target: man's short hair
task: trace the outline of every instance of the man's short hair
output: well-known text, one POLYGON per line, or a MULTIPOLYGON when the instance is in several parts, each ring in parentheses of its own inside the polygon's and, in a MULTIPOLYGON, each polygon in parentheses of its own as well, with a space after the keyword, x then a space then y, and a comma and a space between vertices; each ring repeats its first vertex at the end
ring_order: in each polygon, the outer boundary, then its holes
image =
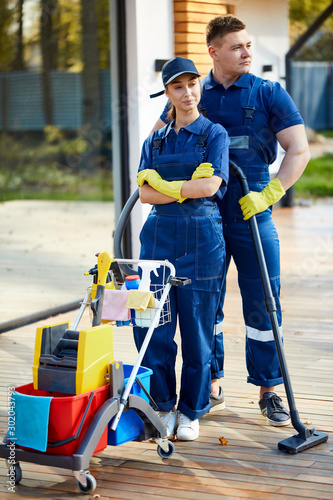
POLYGON ((206 28, 206 40, 207 46, 210 46, 213 41, 216 41, 216 39, 220 39, 226 35, 231 32, 240 31, 246 29, 246 25, 242 21, 236 17, 232 15, 228 14, 229 15, 219 16, 211 20, 208 24, 206 28))

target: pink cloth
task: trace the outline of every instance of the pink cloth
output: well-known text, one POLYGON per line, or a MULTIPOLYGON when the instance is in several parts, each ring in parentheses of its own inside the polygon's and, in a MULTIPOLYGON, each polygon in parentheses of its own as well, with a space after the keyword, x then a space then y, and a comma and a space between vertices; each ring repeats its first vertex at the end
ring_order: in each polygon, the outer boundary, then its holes
POLYGON ((130 309, 126 307, 128 296, 129 290, 114 290, 104 289, 104 295, 102 311, 102 320, 109 320, 126 321, 130 320, 130 309))

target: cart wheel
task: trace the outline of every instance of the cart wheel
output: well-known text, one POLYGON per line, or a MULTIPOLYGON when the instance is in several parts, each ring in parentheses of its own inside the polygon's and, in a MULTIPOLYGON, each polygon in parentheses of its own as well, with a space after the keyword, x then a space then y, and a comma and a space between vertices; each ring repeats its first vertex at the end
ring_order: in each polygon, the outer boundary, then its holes
POLYGON ((163 458, 169 458, 173 455, 175 448, 173 443, 169 441, 168 442, 168 450, 167 452, 163 450, 164 449, 160 446, 157 447, 157 451, 160 457, 163 458))
POLYGON ((96 480, 92 475, 88 474, 86 475, 86 479, 87 485, 84 487, 78 480, 77 482, 77 486, 81 493, 85 494, 89 494, 93 492, 96 488, 97 485, 96 480))
POLYGON ((12 479, 12 475, 11 473, 13 472, 15 484, 18 484, 22 479, 22 470, 19 462, 15 462, 14 464, 9 464, 8 460, 6 460, 6 464, 9 472, 10 472, 10 479, 12 479), (14 467, 14 471, 12 471, 12 467, 14 467))

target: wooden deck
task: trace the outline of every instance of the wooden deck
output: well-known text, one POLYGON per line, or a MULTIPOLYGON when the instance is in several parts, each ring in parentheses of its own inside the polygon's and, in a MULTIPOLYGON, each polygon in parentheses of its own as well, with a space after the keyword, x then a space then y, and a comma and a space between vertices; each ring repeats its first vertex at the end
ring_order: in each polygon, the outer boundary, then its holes
MULTIPOLYGON (((93 494, 81 496, 76 487, 76 481, 71 471, 22 462, 23 479, 13 492, 8 491, 5 461, 0 459, 0 499, 13 500, 18 498, 59 499, 86 498, 144 500, 188 499, 195 500, 239 499, 243 498, 260 500, 333 499, 333 316, 332 312, 333 268, 333 204, 275 210, 275 218, 281 240, 282 258, 282 305, 284 313, 284 328, 285 350, 298 410, 302 420, 307 426, 330 434, 328 442, 296 455, 287 454, 277 450, 277 442, 296 433, 292 427, 276 428, 268 426, 258 410, 258 390, 247 382, 244 355, 244 331, 235 270, 231 268, 228 278, 225 339, 226 367, 223 383, 227 406, 226 410, 205 415, 200 424, 200 438, 194 442, 175 442, 175 454, 169 459, 161 460, 156 451, 156 444, 149 442, 130 442, 117 447, 109 447, 91 461, 90 473, 97 479, 97 488, 93 494), (223 447, 218 438, 223 436, 228 443, 223 447)), ((8 387, 30 382, 36 324, 0 334, 0 391, 1 402, 0 425, 1 436, 5 433, 8 418, 7 399, 8 387)), ((114 329, 114 349, 116 359, 132 364, 136 355, 130 328, 114 329)), ((53 323, 63 319, 74 321, 75 311, 41 324, 53 323)), ((278 393, 285 398, 282 386, 278 393)))

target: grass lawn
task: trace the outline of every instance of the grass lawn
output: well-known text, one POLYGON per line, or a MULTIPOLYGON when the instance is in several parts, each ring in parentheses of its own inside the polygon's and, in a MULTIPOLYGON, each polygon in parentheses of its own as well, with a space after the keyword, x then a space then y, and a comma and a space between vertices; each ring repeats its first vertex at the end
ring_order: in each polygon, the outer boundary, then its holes
POLYGON ((300 178, 295 184, 294 189, 295 196, 304 198, 315 197, 333 197, 333 153, 328 153, 321 157, 312 159, 310 161, 304 172, 300 178))
POLYGON ((73 172, 58 168, 58 165, 43 165, 32 169, 21 169, 19 173, 7 175, 0 171, 0 202, 15 200, 45 200, 68 201, 113 201, 113 183, 111 170, 107 171, 98 169, 90 175, 85 172, 73 172))
POLYGON ((12 135, 4 133, 0 134, 0 201, 35 199, 77 201, 113 201, 113 185, 111 161, 111 142, 109 138, 93 143, 89 138, 89 130, 80 131, 76 136, 67 137, 55 127, 50 127, 43 135, 33 134, 12 135))

